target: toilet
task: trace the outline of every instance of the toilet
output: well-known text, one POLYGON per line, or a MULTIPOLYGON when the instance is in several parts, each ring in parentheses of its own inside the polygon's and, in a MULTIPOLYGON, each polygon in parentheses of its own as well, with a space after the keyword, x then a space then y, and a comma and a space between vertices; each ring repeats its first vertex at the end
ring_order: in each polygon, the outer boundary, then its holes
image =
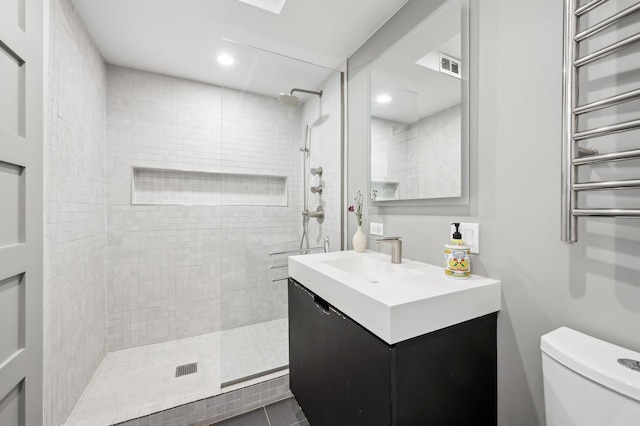
MULTIPOLYGON (((542 336, 541 341, 542 360, 544 383, 544 396, 547 426, 640 426, 640 353, 635 352, 597 339, 568 328, 563 327, 542 336)), ((638 333, 636 329, 630 332, 638 333)))

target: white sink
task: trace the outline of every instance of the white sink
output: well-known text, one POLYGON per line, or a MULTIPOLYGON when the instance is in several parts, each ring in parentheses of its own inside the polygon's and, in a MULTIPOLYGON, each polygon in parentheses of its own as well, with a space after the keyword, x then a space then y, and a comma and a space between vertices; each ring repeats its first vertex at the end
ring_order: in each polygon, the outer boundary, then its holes
POLYGON ((488 314, 500 310, 500 281, 474 275, 469 280, 458 280, 445 277, 443 268, 420 262, 404 259, 402 264, 392 264, 389 255, 373 252, 358 253, 351 251, 342 251, 289 257, 289 275, 296 280, 386 342, 392 344, 488 314))
POLYGON ((356 257, 350 256, 345 258, 326 260, 323 263, 340 271, 351 274, 371 283, 376 283, 383 281, 413 277, 423 273, 409 268, 402 267, 402 264, 395 264, 366 255, 356 257))

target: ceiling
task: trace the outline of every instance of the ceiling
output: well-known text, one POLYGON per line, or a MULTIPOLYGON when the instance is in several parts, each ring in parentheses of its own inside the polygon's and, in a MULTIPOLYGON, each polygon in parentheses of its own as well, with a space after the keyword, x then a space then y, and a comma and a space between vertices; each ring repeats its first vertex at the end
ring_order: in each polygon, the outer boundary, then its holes
POLYGON ((72 0, 106 62, 114 64, 214 84, 222 84, 258 93, 272 95, 298 87, 314 89, 335 69, 339 69, 358 48, 408 0, 287 0, 278 14, 235 0, 72 0), (238 59, 230 68, 217 63, 216 57, 224 50, 235 50, 249 62, 238 59), (303 64, 290 58, 318 65, 324 68, 303 64), (252 46, 259 49, 251 49, 241 44, 252 46))

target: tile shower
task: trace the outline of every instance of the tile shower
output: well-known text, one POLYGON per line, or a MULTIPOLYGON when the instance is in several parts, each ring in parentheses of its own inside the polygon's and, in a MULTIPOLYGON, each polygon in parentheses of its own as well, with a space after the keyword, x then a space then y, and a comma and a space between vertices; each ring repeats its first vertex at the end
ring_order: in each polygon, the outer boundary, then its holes
MULTIPOLYGON (((271 247, 297 240, 300 231, 301 177, 298 147, 301 133, 300 111, 280 104, 276 99, 114 66, 107 67, 107 188, 108 232, 107 266, 108 334, 110 351, 194 336, 286 316, 283 285, 279 283, 262 288, 257 286, 259 267, 271 247), (289 181, 289 194, 280 192, 280 205, 235 205, 237 197, 245 195, 247 202, 267 196, 269 187, 264 193, 250 194, 256 189, 249 177, 257 175, 278 176, 289 181), (133 174, 146 168, 144 204, 132 204, 132 197, 139 200, 143 176, 133 174), (195 185, 179 185, 186 178, 193 178, 195 185), (191 193, 192 200, 183 197, 191 193)), ((281 184, 275 189, 286 190, 281 184)))
MULTIPOLYGON (((309 194, 310 209, 322 204, 327 216, 322 226, 312 219, 309 224, 310 245, 317 246, 328 235, 333 249, 341 249, 341 86, 339 73, 326 71, 327 78, 312 89, 325 91, 322 100, 309 99, 299 110, 283 104, 273 97, 105 64, 68 0, 56 0, 51 3, 51 39, 55 41, 50 48, 47 174, 47 297, 45 339, 47 349, 46 424, 112 424, 206 401, 215 411, 197 414, 200 422, 225 418, 290 395, 285 371, 272 372, 287 365, 287 311, 285 269, 268 269, 272 263, 286 263, 286 256, 271 258, 269 252, 299 248, 302 228, 302 147, 306 126, 323 114, 330 118, 311 130, 309 167, 324 167, 323 177, 309 177, 309 185, 323 184, 323 195, 309 194), (199 362, 197 374, 174 378, 176 365, 199 362), (267 370, 269 375, 225 387, 220 384, 255 376, 267 370), (86 265, 82 281, 74 277, 76 261, 86 265), (233 404, 229 405, 225 396, 234 394, 233 404)), ((187 424, 193 417, 184 417, 171 424, 187 424)))

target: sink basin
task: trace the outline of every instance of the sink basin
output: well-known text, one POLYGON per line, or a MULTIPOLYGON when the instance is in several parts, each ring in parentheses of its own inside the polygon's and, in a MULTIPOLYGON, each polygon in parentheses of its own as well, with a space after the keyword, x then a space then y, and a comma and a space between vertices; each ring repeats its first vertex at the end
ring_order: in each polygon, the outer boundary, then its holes
POLYGON ((364 256, 352 257, 328 260, 324 261, 324 264, 360 278, 371 283, 376 283, 383 281, 413 277, 421 274, 421 272, 402 266, 402 264, 394 264, 386 260, 374 258, 370 256, 364 256))
POLYGON ((291 277, 389 344, 393 344, 500 310, 500 281, 474 275, 469 280, 457 280, 446 277, 442 267, 406 259, 400 264, 392 264, 389 255, 375 252, 357 253, 353 251, 343 251, 289 257, 289 273, 291 277))

